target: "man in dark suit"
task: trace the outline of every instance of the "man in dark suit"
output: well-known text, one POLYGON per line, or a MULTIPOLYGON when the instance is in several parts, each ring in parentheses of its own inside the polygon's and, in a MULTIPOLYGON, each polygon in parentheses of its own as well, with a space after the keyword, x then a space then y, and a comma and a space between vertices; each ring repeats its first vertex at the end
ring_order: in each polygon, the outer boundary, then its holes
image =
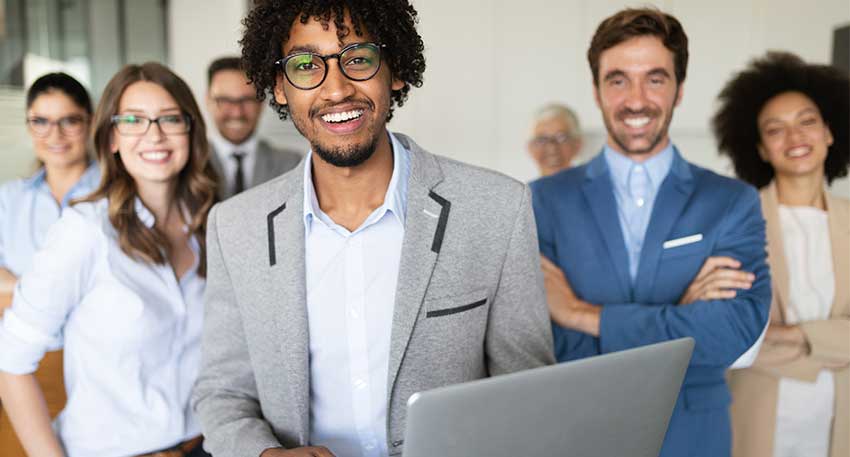
POLYGON ((211 161, 220 178, 219 197, 223 199, 276 177, 294 168, 301 161, 301 155, 293 151, 276 149, 265 140, 257 138, 256 129, 261 113, 262 105, 256 97, 256 91, 253 85, 249 83, 238 57, 223 57, 212 62, 208 69, 207 107, 216 127, 215 131, 211 130, 210 141, 212 148, 211 161))
POLYGON ((601 153, 587 164, 538 180, 531 185, 557 358, 565 361, 683 337, 693 337, 697 344, 669 426, 661 456, 721 457, 730 455, 729 393, 723 372, 757 340, 768 318, 771 293, 765 249, 765 230, 757 191, 743 182, 726 178, 686 162, 667 135, 673 111, 682 98, 688 56, 686 36, 678 19, 654 9, 625 10, 601 22, 587 54, 593 75, 595 99, 602 112, 609 138, 601 153))

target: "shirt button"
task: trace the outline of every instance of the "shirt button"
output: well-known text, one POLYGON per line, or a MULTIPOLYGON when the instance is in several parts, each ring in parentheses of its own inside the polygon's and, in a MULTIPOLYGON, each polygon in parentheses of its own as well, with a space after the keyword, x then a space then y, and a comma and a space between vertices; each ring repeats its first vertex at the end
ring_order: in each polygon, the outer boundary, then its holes
POLYGON ((645 202, 644 198, 639 198, 635 200, 638 207, 640 207, 644 206, 645 202))

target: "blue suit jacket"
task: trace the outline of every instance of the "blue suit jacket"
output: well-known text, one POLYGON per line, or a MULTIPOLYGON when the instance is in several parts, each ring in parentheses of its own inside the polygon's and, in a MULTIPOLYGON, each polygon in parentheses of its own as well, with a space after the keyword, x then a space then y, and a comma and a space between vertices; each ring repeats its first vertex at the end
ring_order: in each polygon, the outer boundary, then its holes
MULTIPOLYGON (((607 163, 601 153, 587 164, 531 183, 541 253, 561 267, 577 296, 602 307, 599 338, 553 325, 555 351, 559 361, 567 361, 688 336, 696 340, 694 353, 673 413, 661 455, 672 457, 698 456, 723 457, 731 453, 728 405, 731 400, 723 372, 756 341, 768 319, 771 295, 769 271, 766 262, 765 228, 757 190, 740 181, 724 177, 688 163, 676 151, 670 172, 659 189, 646 234, 634 284, 629 275, 627 251, 623 240, 612 183, 607 163), (740 291, 734 299, 697 302, 683 306, 676 305, 708 256, 730 256, 740 261, 743 270, 753 272, 756 278, 751 289, 740 291), (698 234, 702 234, 702 241, 664 249, 664 242, 698 234)), ((622 382, 642 382, 638 379, 624 378, 622 382)))

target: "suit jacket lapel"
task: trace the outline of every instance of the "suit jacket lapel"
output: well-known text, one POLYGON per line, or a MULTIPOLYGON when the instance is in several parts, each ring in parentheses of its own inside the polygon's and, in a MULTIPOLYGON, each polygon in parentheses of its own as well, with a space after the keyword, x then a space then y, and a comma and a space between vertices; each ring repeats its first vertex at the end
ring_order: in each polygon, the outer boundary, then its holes
POLYGON ((786 322, 785 309, 789 302, 789 276, 784 249, 784 245, 778 211, 779 205, 775 183, 773 181, 760 192, 763 213, 766 223, 766 233, 772 284, 772 289, 775 294, 773 301, 777 303, 776 308, 782 321, 786 322))
POLYGON ((831 317, 847 316, 850 312, 850 282, 850 257, 848 253, 850 249, 850 219, 848 215, 846 202, 842 207, 842 202, 828 192, 824 191, 828 214, 828 221, 833 263, 833 273, 835 280, 835 292, 831 317))
POLYGON ((597 233, 602 236, 612 266, 616 274, 616 278, 623 297, 627 297, 631 300, 632 292, 631 281, 628 269, 628 257, 622 234, 622 230, 617 211, 617 204, 614 196, 613 187, 605 160, 604 155, 600 153, 597 157, 590 162, 587 167, 587 178, 581 187, 597 226, 597 233))
POLYGON ((635 300, 640 303, 649 302, 665 240, 669 239, 672 230, 689 200, 694 188, 693 176, 688 163, 683 160, 676 150, 669 173, 662 183, 655 200, 651 217, 645 235, 635 282, 635 300))
POLYGON ((251 186, 255 186, 268 180, 273 177, 269 176, 275 169, 272 155, 265 141, 259 140, 256 148, 252 183, 250 183, 251 186))
POLYGON ((408 184, 407 211, 396 293, 390 347, 388 379, 388 396, 392 393, 394 384, 426 292, 441 246, 446 225, 451 223, 449 214, 451 203, 436 192, 434 188, 442 179, 442 173, 434 157, 424 151, 410 139, 400 134, 395 134, 398 139, 410 152, 410 172, 408 184))
POLYGON ((309 393, 310 389, 309 340, 306 297, 305 250, 305 229, 303 221, 303 173, 294 173, 268 187, 266 216, 268 258, 263 260, 267 277, 265 281, 270 290, 271 303, 262 304, 269 307, 269 318, 274 320, 277 333, 280 337, 282 362, 285 372, 280 373, 281 388, 290 390, 288 398, 295 399, 296 412, 302 423, 302 430, 309 430, 309 393))

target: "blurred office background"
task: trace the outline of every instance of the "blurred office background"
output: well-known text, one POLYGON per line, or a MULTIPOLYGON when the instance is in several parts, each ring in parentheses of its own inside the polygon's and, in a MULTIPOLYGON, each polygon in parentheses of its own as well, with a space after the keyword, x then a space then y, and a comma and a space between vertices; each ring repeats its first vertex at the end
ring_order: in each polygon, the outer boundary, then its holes
MULTIPOLYGON (((524 150, 533 111, 546 102, 559 101, 575 107, 587 137, 580 161, 585 161, 597 152, 605 139, 604 126, 593 100, 591 76, 584 53, 599 21, 622 7, 646 4, 611 0, 412 0, 421 15, 420 32, 425 42, 428 67, 423 88, 413 90, 407 105, 399 109, 389 129, 409 134, 430 151, 503 172, 524 181, 536 177, 535 167, 524 150)), ((29 174, 33 161, 24 122, 24 93, 28 83, 47 71, 63 70, 79 78, 90 89, 95 100, 112 74, 125 63, 155 60, 165 62, 188 81, 204 108, 207 63, 218 56, 239 53, 240 21, 251 2, 240 0, 0 0, 0 182, 29 174)), ((752 58, 772 49, 790 50, 810 62, 831 63, 835 30, 850 25, 850 4, 845 0, 802 2, 795 0, 657 0, 651 3, 679 17, 689 35, 691 56, 683 101, 675 113, 670 135, 688 159, 728 175, 732 169, 726 160, 718 158, 709 125, 715 98, 723 84, 752 58)), ((270 109, 261 122, 260 133, 280 145, 307 148, 290 123, 280 121, 270 109)), ((846 177, 833 186, 833 192, 850 197, 850 182, 846 177)), ((850 60, 846 50, 839 52, 838 61, 850 60)))

